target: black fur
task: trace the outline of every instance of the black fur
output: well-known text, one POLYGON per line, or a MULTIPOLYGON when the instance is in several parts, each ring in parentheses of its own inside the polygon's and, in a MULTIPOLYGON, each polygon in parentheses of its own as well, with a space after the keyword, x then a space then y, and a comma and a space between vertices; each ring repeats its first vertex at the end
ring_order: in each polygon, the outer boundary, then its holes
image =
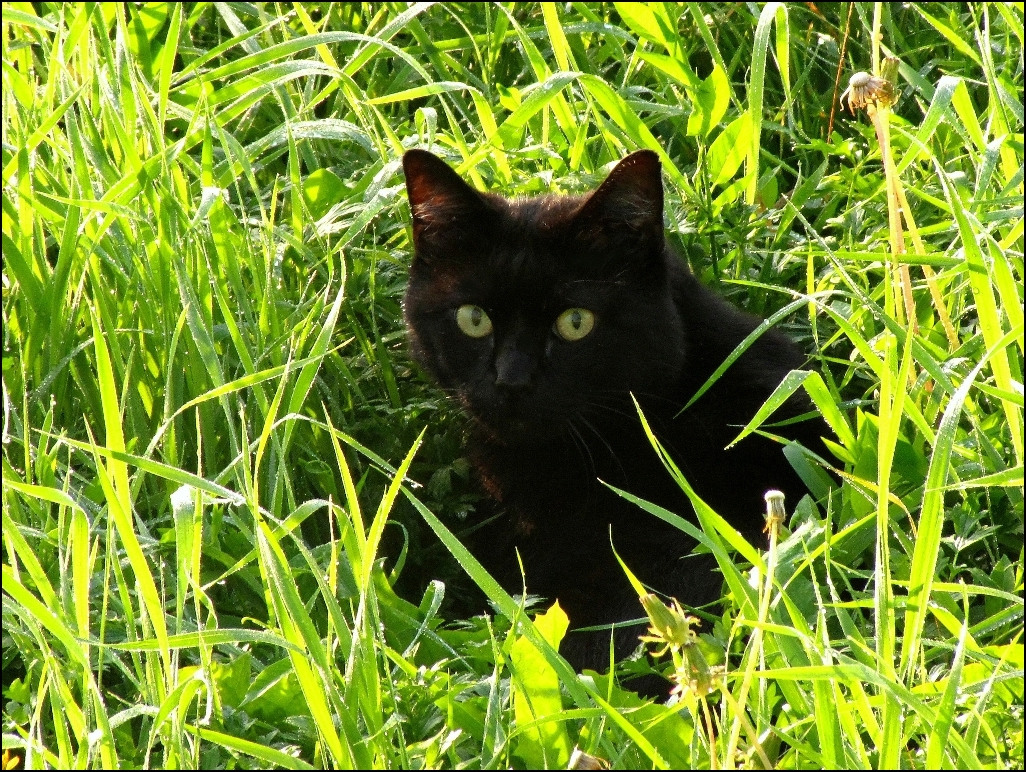
MULTIPOLYGON (((510 592, 522 589, 514 548, 522 554, 528 592, 558 600, 571 619, 571 629, 640 617, 644 611, 610 548, 610 533, 619 554, 643 582, 690 605, 716 601, 721 581, 709 556, 690 556, 694 541, 610 491, 600 479, 690 518, 694 512, 645 437, 630 394, 636 397, 656 433, 701 497, 755 544, 761 537, 765 490, 779 488, 792 506, 807 492, 775 442, 752 435, 730 450, 723 450, 760 407, 787 372, 805 364, 803 353, 781 333, 769 330, 691 407, 680 413, 685 403, 760 320, 738 310, 700 283, 664 241, 662 184, 658 156, 641 150, 625 158, 594 193, 584 196, 547 196, 514 200, 473 190, 442 161, 426 151, 411 150, 403 158, 412 212, 415 252, 404 306, 413 355, 441 386, 456 397, 472 419, 470 454, 484 489, 503 514, 478 534, 471 549, 510 592), (571 307, 594 312, 595 328, 581 340, 569 343, 552 330, 556 318, 571 307), (456 324, 456 309, 467 304, 482 307, 494 324, 492 334, 477 339, 464 334, 456 324)), ((576 667, 602 668, 608 661, 608 634, 570 633, 560 649, 576 667)), ((784 427, 778 432, 820 452, 824 423, 816 419, 784 427)), ((617 633, 618 656, 635 649, 639 627, 617 633)), ((801 399, 791 399, 773 418, 779 420, 809 410, 801 399)))

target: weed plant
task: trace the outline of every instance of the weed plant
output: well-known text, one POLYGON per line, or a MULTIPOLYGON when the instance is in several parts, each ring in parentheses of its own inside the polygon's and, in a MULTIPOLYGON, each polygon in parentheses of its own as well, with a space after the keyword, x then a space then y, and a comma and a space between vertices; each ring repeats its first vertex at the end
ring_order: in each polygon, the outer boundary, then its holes
MULTIPOLYGON (((622 767, 1023 768, 1023 10, 1020 4, 391 3, 5 3, 3 10, 3 768, 528 767, 591 763, 622 767), (789 503, 767 546, 749 547, 697 499, 698 525, 639 502, 638 519, 659 515, 697 532, 724 572, 724 602, 686 621, 683 610, 648 597, 650 649, 672 650, 679 686, 670 700, 642 700, 609 675, 573 673, 556 651, 567 622, 558 607, 528 609, 501 590, 459 544, 477 503, 461 447, 461 419, 407 358, 400 303, 412 250, 400 158, 412 146, 444 154, 478 187, 513 194, 587 191, 630 149, 654 148, 665 165, 668 234, 703 280, 798 338, 811 359, 781 390, 806 389, 833 428, 830 459, 786 449, 815 495, 789 503), (869 117, 844 90, 853 72, 881 75, 885 56, 898 59, 892 97, 869 117), (457 620, 452 609, 474 584, 492 600, 494 614, 457 620)), ((616 674, 650 670, 641 651, 616 674)), ((768 409, 746 431, 774 432, 768 409)))

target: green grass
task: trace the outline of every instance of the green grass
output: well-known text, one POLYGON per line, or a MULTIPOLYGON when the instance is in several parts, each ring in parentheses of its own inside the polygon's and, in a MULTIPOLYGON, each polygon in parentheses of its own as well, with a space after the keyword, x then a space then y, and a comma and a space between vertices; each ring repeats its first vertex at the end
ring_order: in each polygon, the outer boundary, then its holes
POLYGON ((619 767, 1023 767, 1023 9, 1012 4, 837 5, 633 4, 7 4, 3 13, 3 760, 35 767, 565 767, 575 747, 619 767), (434 148, 477 185, 511 194, 586 191, 612 163, 637 146, 657 150, 665 167, 669 236, 705 282, 794 335, 813 358, 787 385, 806 389, 834 428, 839 490, 798 456, 824 503, 787 502, 790 519, 769 553, 749 547, 698 501, 699 526, 647 509, 696 532, 724 571, 726 603, 702 624, 699 645, 712 670, 710 689, 688 689, 667 705, 642 700, 603 675, 574 673, 555 651, 566 622, 555 608, 532 621, 459 544, 477 500, 461 450, 461 419, 407 358, 400 303, 410 257, 409 218, 399 158, 407 147, 434 148), (920 240, 894 257, 880 151, 871 121, 839 107, 850 74, 873 69, 872 29, 901 64, 890 140, 920 240), (474 582, 492 599, 498 613, 459 622, 451 610, 474 582))

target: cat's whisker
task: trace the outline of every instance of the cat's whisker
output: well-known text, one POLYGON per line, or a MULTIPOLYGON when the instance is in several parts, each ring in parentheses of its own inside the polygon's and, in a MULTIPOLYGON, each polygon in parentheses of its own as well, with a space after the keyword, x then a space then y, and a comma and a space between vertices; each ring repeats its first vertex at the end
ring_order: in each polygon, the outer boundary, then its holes
POLYGON ((628 408, 624 403, 622 399, 622 394, 619 399, 615 400, 616 406, 596 401, 593 397, 585 406, 599 408, 613 414, 629 419, 633 418, 637 420, 637 414, 632 405, 628 408))
POLYGON ((578 415, 576 419, 589 429, 607 449, 611 458, 616 464, 624 478, 627 478, 627 473, 615 450, 598 429, 582 415, 578 415))
POLYGON ((573 419, 568 419, 566 426, 569 434, 580 457, 586 464, 589 471, 589 477, 593 478, 597 476, 597 471, 592 454, 587 442, 573 423, 573 419))
MULTIPOLYGON (((689 463, 687 454, 680 451, 673 439, 674 433, 665 426, 659 415, 655 414, 651 418, 655 423, 655 432, 661 443, 688 479, 693 479, 694 471, 689 463)), ((617 409, 592 400, 589 406, 603 409, 626 418, 636 417, 636 413, 617 409)), ((654 398, 660 400, 673 407, 678 406, 676 401, 649 394, 639 393, 638 397, 647 398, 654 398)), ((710 434, 699 419, 696 423, 710 434)), ((610 448, 611 455, 615 456, 610 448)))

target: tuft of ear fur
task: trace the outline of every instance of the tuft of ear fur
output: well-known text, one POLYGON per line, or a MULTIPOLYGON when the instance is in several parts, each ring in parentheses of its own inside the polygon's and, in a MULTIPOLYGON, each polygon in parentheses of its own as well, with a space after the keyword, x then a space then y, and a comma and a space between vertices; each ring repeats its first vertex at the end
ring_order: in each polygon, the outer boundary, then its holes
POLYGON ((430 152, 414 148, 403 155, 403 164, 413 223, 414 245, 420 249, 432 236, 444 231, 460 220, 477 217, 484 213, 486 209, 482 196, 470 186, 445 162, 430 152))
POLYGON ((584 203, 576 216, 578 238, 591 240, 601 244, 631 242, 644 252, 661 252, 664 240, 663 225, 663 191, 660 162, 657 154, 650 150, 639 150, 629 155, 617 164, 605 180, 584 203))

